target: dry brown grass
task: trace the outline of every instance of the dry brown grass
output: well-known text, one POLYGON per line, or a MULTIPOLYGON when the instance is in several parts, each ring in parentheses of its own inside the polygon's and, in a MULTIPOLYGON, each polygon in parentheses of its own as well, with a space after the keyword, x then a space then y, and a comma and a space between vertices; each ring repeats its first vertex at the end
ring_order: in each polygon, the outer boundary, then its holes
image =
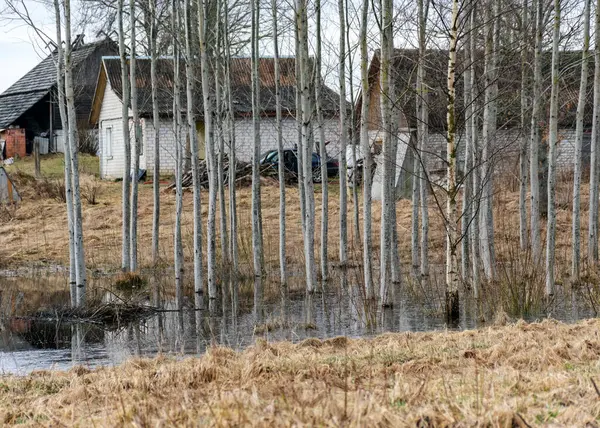
POLYGON ((345 426, 465 426, 522 427, 540 424, 558 426, 597 426, 600 419, 600 397, 592 382, 600 383, 600 340, 598 336, 599 320, 588 320, 572 326, 548 320, 535 325, 523 323, 474 331, 386 334, 370 339, 351 340, 342 337, 327 340, 309 339, 298 344, 259 342, 242 352, 215 346, 201 357, 178 361, 166 358, 132 360, 118 367, 91 370, 79 366, 67 372, 36 372, 24 377, 7 376, 1 379, 0 418, 6 424, 57 426, 345 426))
MULTIPOLYGON (((3 244, 0 248, 0 258, 3 266, 17 266, 25 264, 56 263, 64 265, 68 263, 68 243, 66 231, 66 214, 64 205, 52 197, 45 197, 34 190, 39 184, 27 178, 25 173, 12 172, 23 177, 20 190, 25 196, 18 209, 9 216, 1 216, 0 233, 3 244)), ((93 187, 95 205, 84 200, 83 208, 85 248, 88 267, 116 270, 120 267, 121 237, 121 183, 99 182, 92 175, 84 174, 82 180, 84 188, 93 187)), ((518 192, 508 184, 497 181, 495 187, 496 252, 500 263, 509 263, 526 259, 518 250, 518 192)), ((569 272, 571 236, 571 205, 572 183, 568 176, 558 180, 557 259, 558 278, 564 278, 569 272)), ((262 191, 266 272, 276 272, 278 264, 278 185, 272 180, 264 180, 262 191)), ((301 224, 297 186, 288 186, 287 191, 287 251, 289 264, 303 265, 301 224)), ((139 215, 139 267, 151 267, 151 236, 153 201, 151 183, 140 184, 139 215)), ((240 188, 238 194, 238 214, 240 254, 240 265, 244 273, 251 273, 251 197, 249 188, 240 188)), ((162 191, 161 196, 160 252, 164 265, 171 265, 173 257, 173 235, 175 200, 173 193, 162 191)), ((430 264, 443 263, 445 241, 444 228, 438 208, 432 199, 430 203, 430 264)), ((331 261, 337 261, 339 236, 339 189, 336 181, 330 184, 329 257, 331 261)), ((411 203, 406 199, 397 203, 397 216, 401 257, 405 263, 410 261, 410 241, 411 203)), ((185 193, 183 222, 184 252, 186 261, 192 261, 192 193, 185 193)), ((353 205, 350 197, 348 210, 349 214, 350 254, 351 262, 361 263, 360 239, 353 236, 352 217, 353 205)), ((376 252, 379 244, 380 203, 373 204, 373 241, 376 252)), ((587 230, 588 191, 586 184, 582 188, 582 231, 587 230)), ((317 218, 316 231, 320 230, 320 190, 318 185, 315 193, 317 218)), ((203 194, 203 217, 207 216, 206 194, 203 194)), ((317 232, 316 246, 320 246, 317 232)), ((582 248, 587 248, 584 238, 582 248)))

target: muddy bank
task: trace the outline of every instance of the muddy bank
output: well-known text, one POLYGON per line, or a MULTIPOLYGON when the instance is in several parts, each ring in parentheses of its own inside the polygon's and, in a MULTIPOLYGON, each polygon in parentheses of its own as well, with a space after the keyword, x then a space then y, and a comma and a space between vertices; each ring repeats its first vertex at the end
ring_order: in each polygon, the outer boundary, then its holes
POLYGON ((117 367, 91 370, 79 366, 67 372, 37 372, 25 377, 3 377, 0 401, 0 416, 5 423, 92 426, 137 425, 141 426, 170 425, 271 425, 420 426, 479 425, 486 426, 525 426, 541 424, 580 426, 597 426, 600 415, 600 396, 593 383, 600 384, 600 320, 590 320, 571 325, 550 321, 534 324, 521 323, 472 331, 386 334, 370 339, 308 339, 298 344, 259 342, 241 353, 222 347, 211 348, 204 356, 180 361, 164 358, 131 360, 117 367))

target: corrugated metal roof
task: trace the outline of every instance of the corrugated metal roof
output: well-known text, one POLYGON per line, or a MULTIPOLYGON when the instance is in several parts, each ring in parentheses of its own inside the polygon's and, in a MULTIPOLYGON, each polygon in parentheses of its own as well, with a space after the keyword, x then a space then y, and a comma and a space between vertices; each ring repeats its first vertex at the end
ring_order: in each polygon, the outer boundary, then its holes
MULTIPOLYGON (((10 125, 24 113, 48 93, 56 83, 56 54, 52 53, 37 65, 29 72, 0 95, 0 129, 10 125)), ((73 67, 75 68, 80 64, 100 46, 108 42, 107 39, 96 42, 82 45, 72 51, 72 57, 73 67)))

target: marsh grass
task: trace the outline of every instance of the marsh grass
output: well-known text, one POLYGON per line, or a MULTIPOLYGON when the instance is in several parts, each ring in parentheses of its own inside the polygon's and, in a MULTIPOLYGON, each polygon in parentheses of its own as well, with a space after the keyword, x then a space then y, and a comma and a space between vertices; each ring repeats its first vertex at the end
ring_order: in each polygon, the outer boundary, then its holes
POLYGON ((273 343, 260 339, 251 347, 241 352, 222 347, 211 347, 202 357, 179 360, 162 357, 154 359, 133 359, 119 366, 92 370, 79 366, 67 372, 38 371, 24 377, 4 376, 0 381, 0 418, 5 424, 90 426, 159 425, 195 426, 199 424, 213 426, 434 426, 439 427, 460 426, 504 427, 543 424, 558 426, 595 426, 600 415, 600 398, 591 381, 600 379, 600 342, 597 336, 600 320, 590 320, 570 325, 548 320, 535 324, 519 323, 473 331, 386 334, 370 339, 335 338, 326 340, 311 338, 297 344, 287 342, 273 343))

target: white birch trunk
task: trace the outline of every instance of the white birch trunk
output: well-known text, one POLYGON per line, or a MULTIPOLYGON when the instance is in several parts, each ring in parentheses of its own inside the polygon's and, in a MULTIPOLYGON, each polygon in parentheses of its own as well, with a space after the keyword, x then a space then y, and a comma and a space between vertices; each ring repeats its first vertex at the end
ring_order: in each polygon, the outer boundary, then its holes
POLYGON ((138 208, 138 192, 139 186, 138 173, 140 161, 141 132, 138 106, 138 102, 136 78, 136 29, 135 6, 135 0, 129 0, 130 12, 130 30, 131 34, 130 41, 131 51, 130 68, 131 107, 133 118, 133 138, 132 153, 133 167, 131 189, 131 198, 130 207, 131 211, 130 218, 130 267, 132 271, 137 271, 137 230, 138 208))
POLYGON ((530 222, 531 244, 534 263, 536 264, 540 263, 542 254, 540 224, 540 199, 539 166, 540 130, 539 126, 540 116, 540 108, 542 89, 542 46, 543 38, 543 4, 542 0, 536 0, 535 6, 536 10, 535 27, 535 44, 534 63, 533 86, 531 114, 530 163, 530 222))
POLYGON ((302 114, 302 131, 303 173, 305 200, 305 208, 304 215, 305 219, 304 238, 305 261, 307 292, 310 293, 314 292, 316 279, 315 261, 314 252, 315 208, 312 163, 312 127, 313 109, 311 93, 311 80, 310 63, 308 51, 308 24, 306 0, 297 0, 296 9, 296 23, 298 31, 300 58, 301 100, 302 114))
POLYGON ((470 117, 473 113, 471 95, 471 66, 470 39, 472 35, 469 18, 465 32, 464 61, 465 65, 463 78, 464 84, 465 133, 465 152, 462 184, 463 188, 461 220, 461 273, 463 281, 468 282, 471 275, 470 266, 470 242, 469 238, 470 228, 470 222, 472 218, 473 198, 473 192, 471 188, 472 181, 468 175, 471 173, 470 166, 472 162, 473 144, 470 123, 470 117))
POLYGON ((590 18, 591 0, 585 0, 584 11, 584 20, 582 62, 580 88, 576 119, 575 151, 574 168, 573 199, 572 233, 573 237, 572 250, 572 278, 578 281, 580 277, 581 241, 581 232, 580 205, 581 193, 580 188, 581 184, 582 164, 583 126, 584 113, 586 100, 588 69, 589 41, 589 24, 590 18))
POLYGON ((316 49, 315 66, 316 70, 315 75, 315 102, 317 117, 317 122, 319 133, 319 144, 321 164, 320 168, 322 196, 321 223, 321 244, 320 248, 321 268, 321 277, 322 281, 328 281, 328 212, 329 208, 328 201, 328 184, 327 155, 322 108, 321 91, 322 78, 321 75, 321 53, 322 49, 321 32, 321 0, 315 0, 316 18, 316 49))
POLYGON ((160 118, 158 102, 158 92, 157 65, 158 49, 157 45, 158 19, 156 15, 156 3, 149 0, 151 25, 150 35, 151 67, 152 100, 153 112, 154 142, 153 186, 153 212, 152 235, 152 258, 154 267, 156 267, 159 260, 159 237, 160 215, 160 118))
POLYGON ((558 140, 558 102, 559 80, 558 62, 561 16, 561 0, 554 0, 554 17, 553 34, 551 80, 552 78, 549 129, 548 181, 548 212, 546 248, 546 295, 551 297, 554 293, 555 283, 554 278, 556 226, 555 188, 556 174, 556 147, 558 140))
POLYGON ((130 270, 130 203, 131 181, 131 150, 129 126, 129 110, 130 94, 125 39, 124 18, 123 14, 124 10, 124 0, 118 0, 117 7, 119 35, 119 49, 121 68, 122 100, 122 126, 124 150, 123 155, 124 169, 123 174, 122 197, 122 270, 126 272, 130 270))
POLYGON ((272 8, 273 39, 274 53, 274 72, 275 88, 276 110, 276 127, 277 139, 278 161, 279 197, 279 250, 280 272, 280 280, 282 287, 286 286, 287 279, 286 270, 286 221, 285 216, 286 212, 285 197, 286 193, 285 186, 285 166, 283 161, 284 157, 282 126, 282 112, 280 86, 279 36, 278 31, 278 24, 277 1, 272 0, 271 4, 272 8))
POLYGON ((521 53, 521 133, 522 131, 519 158, 519 239, 521 252, 527 249, 527 210, 526 205, 527 183, 528 149, 529 135, 528 128, 529 120, 528 116, 529 110, 529 90, 530 86, 529 71, 530 52, 529 45, 530 41, 529 36, 529 0, 522 0, 522 25, 523 31, 521 35, 522 39, 521 53))
POLYGON ((82 207, 80 191, 78 160, 78 135, 75 105, 75 98, 71 44, 71 11, 70 0, 64 0, 65 27, 65 93, 68 121, 69 121, 68 132, 68 141, 71 159, 71 168, 73 192, 73 210, 75 262, 77 294, 77 307, 85 305, 86 295, 86 274, 83 235, 82 214, 82 207))
POLYGON ((340 138, 339 180, 340 202, 339 231, 340 229, 339 254, 339 260, 342 268, 346 268, 348 261, 347 200, 347 161, 346 154, 348 133, 347 135, 346 110, 346 46, 345 42, 346 34, 346 19, 344 7, 344 0, 338 0, 338 9, 340 25, 339 54, 339 93, 340 97, 339 104, 340 138))
POLYGON ((598 163, 600 139, 599 140, 600 124, 600 0, 598 0, 596 5, 595 18, 595 33, 594 64, 595 68, 594 75, 593 116, 591 144, 590 175, 590 195, 588 235, 588 258, 590 266, 595 266, 598 262, 598 208, 599 202, 598 163))
POLYGON ((252 50, 252 108, 253 130, 253 145, 254 147, 252 161, 252 235, 253 255, 254 273, 255 281, 254 298, 255 320, 257 323, 262 321, 262 312, 263 294, 262 281, 263 241, 262 236, 261 213, 260 168, 259 163, 261 152, 260 129, 260 92, 259 69, 259 4, 258 0, 252 0, 251 4, 252 12, 252 34, 251 38, 252 50))
POLYGON ((381 31, 381 52, 380 81, 381 93, 380 98, 383 133, 383 145, 382 152, 383 162, 380 237, 380 279, 379 290, 382 306, 391 306, 389 288, 391 268, 390 267, 391 257, 392 235, 393 229, 391 221, 391 211, 395 206, 392 193, 393 172, 392 167, 394 148, 394 141, 391 126, 391 110, 390 101, 393 93, 390 91, 391 57, 393 46, 393 34, 392 30, 393 8, 391 0, 383 0, 382 4, 381 17, 382 26, 381 31))
MULTIPOLYGON (((175 270, 176 304, 180 311, 183 307, 184 259, 181 227, 182 223, 183 201, 183 192, 182 179, 185 160, 185 144, 182 140, 181 130, 182 128, 181 109, 180 92, 180 58, 179 43, 174 43, 173 47, 174 67, 173 90, 174 95, 173 102, 173 129, 176 141, 176 207, 174 233, 174 256, 175 270)), ((179 26, 179 20, 177 2, 172 0, 172 30, 175 35, 179 26)), ((199 297, 196 293, 195 298, 199 297)))
POLYGON ((363 0, 361 24, 359 40, 361 55, 361 77, 362 99, 360 133, 361 145, 364 153, 363 200, 363 261, 365 294, 367 299, 374 299, 374 295, 372 273, 372 238, 371 229, 372 225, 371 198, 372 176, 371 172, 372 166, 371 152, 368 133, 369 92, 368 71, 367 32, 369 4, 368 0, 363 0))
POLYGON ((455 139, 456 133, 455 100, 456 96, 455 83, 455 77, 456 53, 458 37, 458 0, 453 0, 448 69, 448 97, 447 120, 448 133, 447 138, 447 161, 448 165, 447 176, 448 187, 447 192, 446 217, 447 224, 446 229, 446 314, 448 321, 457 321, 459 317, 459 302, 458 287, 459 279, 458 275, 457 240, 458 229, 456 197, 457 193, 456 180, 456 162, 457 156, 455 139))
MULTIPOLYGON (((214 152, 212 126, 213 122, 212 113, 212 100, 210 96, 210 86, 206 43, 207 33, 206 3, 201 0, 198 4, 198 30, 204 113, 205 150, 209 172, 209 212, 207 230, 208 239, 207 246, 207 268, 208 290, 209 299, 217 299, 217 293, 215 279, 215 227, 216 191, 214 179, 214 152)), ((194 248, 194 290, 197 302, 199 302, 204 290, 204 285, 202 243, 201 189, 199 170, 199 152, 194 107, 194 80, 190 77, 194 75, 192 43, 192 22, 188 11, 186 11, 186 83, 188 132, 190 143, 193 188, 194 248)))
MULTIPOLYGON (((65 188, 68 230, 69 238, 69 286, 71 307, 77 307, 77 288, 76 277, 74 237, 74 218, 71 159, 71 152, 69 144, 64 144, 65 180, 65 188)), ((56 23, 57 61, 57 90, 59 109, 62 127, 63 131, 68 135, 69 131, 69 122, 66 109, 64 79, 64 56, 62 43, 61 26, 61 16, 59 0, 54 0, 55 15, 56 23)))

